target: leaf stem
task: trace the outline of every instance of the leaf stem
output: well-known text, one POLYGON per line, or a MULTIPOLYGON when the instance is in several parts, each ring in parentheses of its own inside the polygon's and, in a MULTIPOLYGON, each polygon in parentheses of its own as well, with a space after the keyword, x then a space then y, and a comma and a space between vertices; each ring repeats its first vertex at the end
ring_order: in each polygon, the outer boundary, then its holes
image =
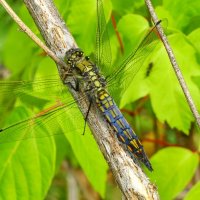
POLYGON ((116 21, 113 12, 111 15, 111 19, 113 27, 117 37, 117 39, 119 43, 120 49, 120 51, 123 55, 124 51, 124 47, 123 42, 119 33, 117 27, 116 21))

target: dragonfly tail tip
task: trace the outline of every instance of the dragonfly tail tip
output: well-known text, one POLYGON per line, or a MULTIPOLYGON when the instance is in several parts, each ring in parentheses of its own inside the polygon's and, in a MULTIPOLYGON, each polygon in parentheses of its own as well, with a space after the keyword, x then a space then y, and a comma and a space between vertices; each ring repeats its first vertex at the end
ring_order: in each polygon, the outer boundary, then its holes
POLYGON ((150 162, 149 162, 145 164, 149 171, 152 172, 153 172, 153 170, 152 166, 150 162))

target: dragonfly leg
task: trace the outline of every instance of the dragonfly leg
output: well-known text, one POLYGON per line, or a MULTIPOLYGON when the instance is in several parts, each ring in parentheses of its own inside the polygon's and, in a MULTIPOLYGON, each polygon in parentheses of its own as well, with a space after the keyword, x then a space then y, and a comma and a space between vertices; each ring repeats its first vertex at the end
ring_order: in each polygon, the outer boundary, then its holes
POLYGON ((86 124, 89 114, 91 107, 92 103, 92 99, 90 99, 89 104, 89 106, 84 120, 84 128, 82 136, 83 134, 84 136, 86 128, 86 124))
POLYGON ((66 84, 75 91, 77 92, 80 91, 79 82, 80 81, 76 78, 72 77, 68 77, 63 81, 64 83, 65 84, 66 84))
POLYGON ((72 77, 73 75, 73 74, 72 70, 69 70, 67 71, 63 69, 60 69, 63 71, 60 72, 61 76, 61 78, 63 81, 64 83, 65 81, 68 77, 72 77))
POLYGON ((68 84, 73 90, 78 91, 79 91, 79 84, 77 79, 73 77, 73 73, 70 71, 63 71, 61 74, 61 78, 64 84, 68 84), (73 86, 72 82, 73 80, 74 84, 73 86))
POLYGON ((83 91, 86 92, 88 94, 90 94, 92 92, 93 88, 88 84, 88 86, 87 84, 85 88, 87 88, 83 91))
POLYGON ((75 84, 72 84, 72 82, 67 82, 67 83, 71 88, 77 92, 80 91, 79 82, 79 80, 75 78, 73 78, 73 83, 75 84))

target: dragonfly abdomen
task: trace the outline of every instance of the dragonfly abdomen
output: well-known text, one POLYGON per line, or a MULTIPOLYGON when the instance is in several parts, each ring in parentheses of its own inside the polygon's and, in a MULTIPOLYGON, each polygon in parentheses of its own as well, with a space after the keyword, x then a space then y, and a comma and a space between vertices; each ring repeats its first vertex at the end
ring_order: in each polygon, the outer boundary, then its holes
POLYGON ((131 156, 135 155, 139 160, 143 162, 150 171, 152 171, 153 170, 142 145, 137 136, 133 131, 129 124, 124 117, 112 98, 107 92, 105 89, 100 89, 102 90, 98 92, 97 104, 99 108, 107 120, 109 124, 113 127, 117 135, 118 140, 123 143, 126 147, 131 156))

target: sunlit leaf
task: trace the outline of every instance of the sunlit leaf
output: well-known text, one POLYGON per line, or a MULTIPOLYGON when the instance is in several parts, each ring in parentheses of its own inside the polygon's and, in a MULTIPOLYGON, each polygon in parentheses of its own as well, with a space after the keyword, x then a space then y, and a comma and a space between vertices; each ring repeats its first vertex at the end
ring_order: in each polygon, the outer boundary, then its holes
POLYGON ((200 194, 200 182, 197 183, 197 184, 193 186, 189 192, 187 194, 184 199, 185 200, 194 200, 199 198, 200 194))
POLYGON ((180 193, 189 182, 194 174, 198 166, 199 159, 197 154, 183 148, 173 147, 169 147, 159 151, 152 157, 151 162, 154 169, 154 173, 148 174, 153 182, 157 185, 160 197, 164 200, 173 199, 180 193))

